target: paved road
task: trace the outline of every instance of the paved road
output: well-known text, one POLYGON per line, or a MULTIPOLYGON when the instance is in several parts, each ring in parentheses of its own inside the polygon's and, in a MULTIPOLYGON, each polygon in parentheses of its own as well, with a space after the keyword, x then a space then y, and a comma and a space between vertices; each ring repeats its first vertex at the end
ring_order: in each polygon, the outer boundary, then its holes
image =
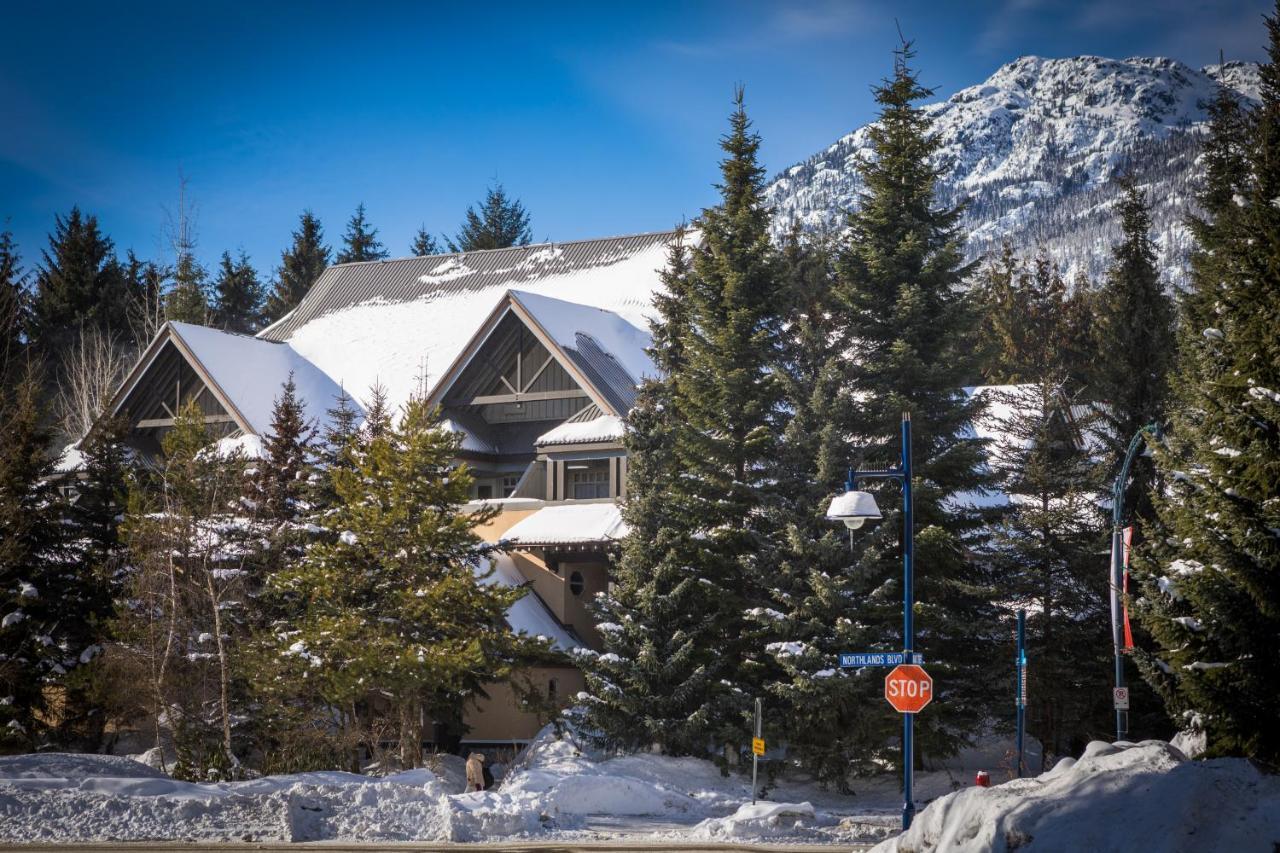
POLYGON ((197 843, 148 842, 29 845, 0 845, 0 853, 33 853, 157 853, 177 849, 185 853, 301 853, 308 851, 367 853, 459 853, 465 851, 492 853, 656 853, 661 850, 676 853, 725 853, 729 851, 751 851, 755 853, 832 853, 836 851, 869 849, 870 845, 713 844, 658 841, 612 842, 530 842, 461 844, 383 843, 356 844, 341 842, 286 843, 197 843))

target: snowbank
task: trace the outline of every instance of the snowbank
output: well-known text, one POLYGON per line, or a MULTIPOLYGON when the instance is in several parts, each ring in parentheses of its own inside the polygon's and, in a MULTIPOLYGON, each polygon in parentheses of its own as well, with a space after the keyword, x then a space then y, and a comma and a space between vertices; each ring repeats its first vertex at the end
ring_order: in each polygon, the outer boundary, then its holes
POLYGON ((754 804, 745 804, 729 817, 708 819, 699 824, 692 832, 694 838, 713 840, 750 840, 776 838, 793 838, 818 825, 833 823, 833 819, 820 820, 811 804, 806 802, 798 804, 758 802, 754 804))
POLYGON ((1015 780, 990 788, 970 788, 939 798, 919 813, 910 830, 877 846, 873 853, 925 853, 929 851, 1089 851, 1095 853, 1145 850, 1272 851, 1280 844, 1280 778, 1262 775, 1246 761, 1234 758, 1192 763, 1181 752, 1163 741, 1144 741, 1139 744, 1092 742, 1079 760, 1065 759, 1039 777, 1015 780))
POLYGON ((300 841, 317 840, 449 840, 467 831, 467 819, 456 820, 437 778, 427 770, 417 770, 380 778, 337 772, 294 774, 233 783, 201 784, 177 781, 140 762, 114 756, 41 754, 0 758, 0 839, 11 842, 186 840, 300 841))

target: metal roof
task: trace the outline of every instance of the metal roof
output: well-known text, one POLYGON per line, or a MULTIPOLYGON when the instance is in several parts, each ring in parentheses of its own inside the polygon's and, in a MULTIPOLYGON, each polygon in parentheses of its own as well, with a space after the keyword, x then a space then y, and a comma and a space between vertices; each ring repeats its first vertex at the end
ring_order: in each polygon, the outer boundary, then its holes
POLYGON ((668 243, 680 232, 675 230, 559 243, 555 242, 508 248, 333 265, 326 269, 294 311, 258 334, 261 339, 285 341, 298 329, 318 317, 366 302, 398 303, 411 301, 433 294, 462 292, 503 285, 515 287, 544 277, 609 266, 655 245, 668 243))

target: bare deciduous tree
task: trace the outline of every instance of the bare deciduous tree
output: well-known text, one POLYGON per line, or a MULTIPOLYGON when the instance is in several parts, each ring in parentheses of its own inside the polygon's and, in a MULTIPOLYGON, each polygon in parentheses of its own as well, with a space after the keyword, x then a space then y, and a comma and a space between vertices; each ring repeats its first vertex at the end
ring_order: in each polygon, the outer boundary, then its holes
POLYGON ((71 440, 82 438, 102 414, 106 405, 134 359, 134 352, 116 336, 92 327, 81 326, 73 349, 64 359, 59 376, 55 408, 61 430, 71 440))

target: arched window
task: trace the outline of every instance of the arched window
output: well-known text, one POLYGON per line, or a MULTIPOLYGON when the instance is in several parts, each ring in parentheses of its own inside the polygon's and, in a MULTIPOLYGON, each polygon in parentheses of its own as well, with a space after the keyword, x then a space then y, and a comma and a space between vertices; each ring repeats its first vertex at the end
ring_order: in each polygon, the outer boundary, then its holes
POLYGON ((585 588, 585 582, 581 573, 575 570, 571 575, 569 581, 570 590, 574 596, 580 596, 585 588))

